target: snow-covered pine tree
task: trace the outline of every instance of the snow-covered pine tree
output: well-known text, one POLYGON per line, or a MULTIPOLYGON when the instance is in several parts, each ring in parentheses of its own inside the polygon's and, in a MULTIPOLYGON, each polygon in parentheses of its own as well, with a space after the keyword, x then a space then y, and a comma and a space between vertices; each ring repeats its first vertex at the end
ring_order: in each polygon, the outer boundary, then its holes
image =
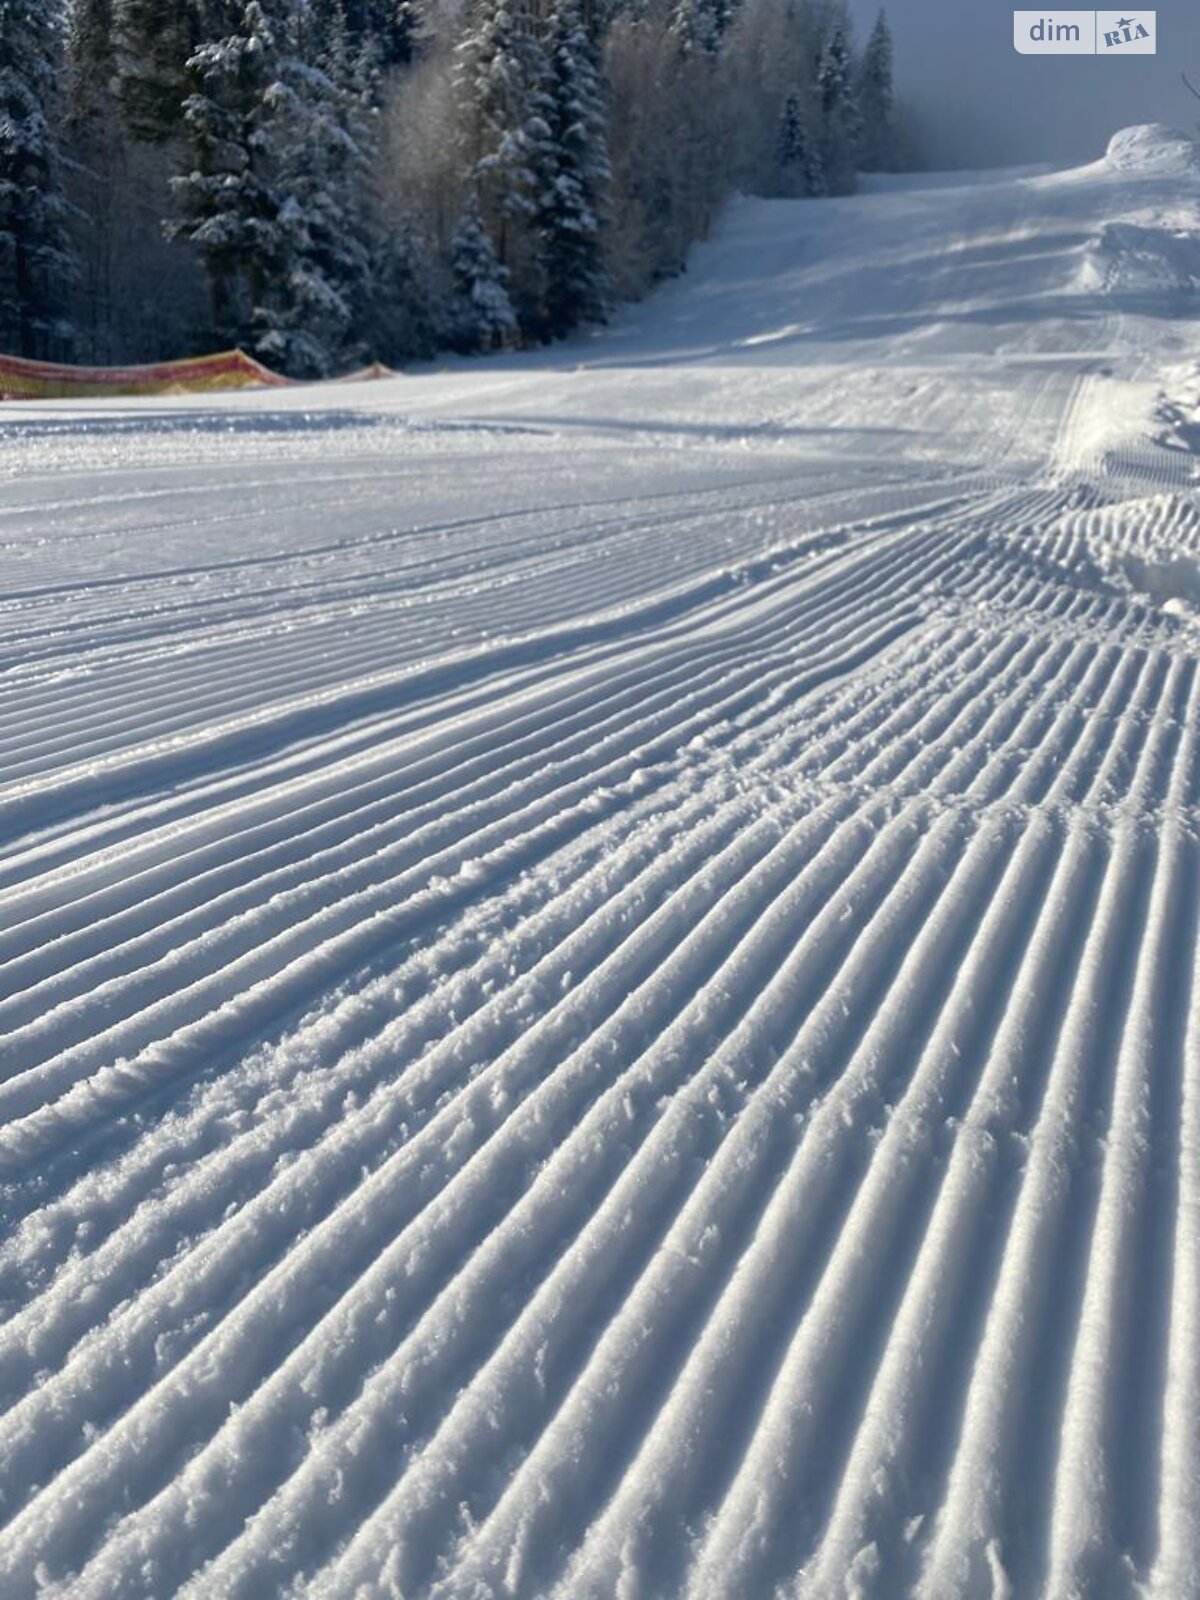
POLYGON ((57 9, 51 0, 0 0, 0 350, 37 358, 66 355, 72 339, 65 311, 75 260, 66 225, 67 208, 61 185, 55 84, 61 60, 57 9))
POLYGON ((864 50, 859 73, 859 105, 862 122, 862 164, 865 170, 887 170, 893 158, 892 144, 894 103, 892 38, 885 14, 881 9, 864 50))
POLYGON ((353 45, 337 0, 315 26, 314 13, 298 9, 287 22, 286 47, 279 58, 278 77, 268 93, 269 117, 261 132, 270 155, 272 184, 278 197, 277 274, 266 284, 253 312, 255 349, 265 360, 296 376, 317 377, 362 360, 367 352, 359 340, 371 294, 373 221, 369 184, 374 152, 374 76, 369 53, 353 45))
POLYGON ((673 0, 669 27, 684 55, 700 54, 712 57, 717 55, 721 47, 723 0, 673 0))
POLYGON ((284 235, 280 225, 281 196, 276 181, 273 135, 276 130, 280 58, 278 36, 259 0, 229 0, 227 11, 228 33, 199 46, 187 64, 196 86, 184 103, 183 111, 190 166, 172 181, 181 218, 170 229, 173 236, 193 243, 200 252, 209 280, 212 329, 220 343, 253 344, 256 311, 266 303, 267 291, 283 272, 284 235))
POLYGON ((832 193, 852 190, 861 141, 861 123, 848 25, 839 20, 834 23, 819 61, 816 83, 818 105, 821 121, 821 154, 826 180, 832 193))
POLYGON ((515 341, 518 330, 517 317, 507 290, 508 272, 499 259, 483 223, 477 194, 471 191, 451 245, 451 268, 454 290, 449 333, 452 344, 466 352, 479 352, 501 348, 515 341))
POLYGON ((380 68, 386 70, 407 64, 413 57, 421 23, 418 0, 347 0, 345 7, 346 25, 355 46, 369 45, 375 53, 380 68))
POLYGON ((853 92, 851 68, 851 55, 845 29, 839 24, 834 27, 822 53, 817 72, 817 85, 822 113, 827 118, 831 118, 840 112, 853 92))
POLYGON ((346 337, 357 344, 342 354, 366 355, 363 339, 377 291, 376 275, 413 258, 407 246, 393 252, 385 233, 376 178, 380 156, 382 55, 372 42, 356 42, 345 28, 336 29, 323 45, 322 66, 333 93, 324 127, 330 177, 326 193, 326 210, 316 238, 324 236, 328 269, 353 311, 346 337))
POLYGON ((473 199, 481 214, 497 221, 502 251, 505 226, 525 219, 532 213, 532 176, 525 158, 525 124, 529 117, 530 91, 527 69, 528 53, 523 46, 512 0, 474 0, 457 53, 457 73, 462 103, 463 143, 466 167, 480 182, 473 199))
POLYGON ((810 133, 802 97, 795 92, 786 97, 778 131, 776 155, 783 191, 786 195, 816 197, 827 194, 828 190, 820 146, 810 133))
POLYGON ((673 0, 669 24, 685 55, 697 52, 713 57, 719 54, 730 26, 737 12, 739 0, 673 0))
POLYGON ((545 283, 544 332, 548 337, 561 337, 581 321, 602 315, 608 288, 601 235, 601 221, 611 175, 607 144, 605 97, 597 51, 584 26, 577 0, 557 0, 548 22, 545 99, 552 157, 537 215, 545 283))
POLYGON ((776 155, 777 163, 790 185, 800 181, 807 150, 800 96, 793 93, 787 96, 780 119, 776 155))
POLYGON ((508 275, 507 286, 523 328, 536 333, 540 321, 543 289, 540 243, 536 228, 538 203, 552 177, 556 158, 548 122, 549 105, 546 92, 549 70, 543 45, 535 30, 532 11, 516 9, 521 0, 474 0, 457 54, 457 76, 465 178, 477 197, 482 225, 508 275))
POLYGON ((443 284, 439 282, 430 250, 412 225, 394 220, 379 229, 372 258, 372 294, 365 318, 364 334, 370 353, 390 365, 414 358, 430 358, 442 343, 457 343, 452 330, 447 329, 447 309, 443 284))

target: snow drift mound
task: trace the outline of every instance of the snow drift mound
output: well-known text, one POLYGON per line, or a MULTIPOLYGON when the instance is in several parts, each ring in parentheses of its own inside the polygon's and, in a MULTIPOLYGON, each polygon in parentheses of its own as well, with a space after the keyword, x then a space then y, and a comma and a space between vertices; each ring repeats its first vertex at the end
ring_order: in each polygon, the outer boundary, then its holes
MULTIPOLYGON (((1200 458, 1200 364, 1166 370, 1164 391, 1160 395, 1153 420, 1156 425, 1155 442, 1164 448, 1200 458)), ((1200 468, 1195 475, 1200 478, 1200 468)))
POLYGON ((1125 128, 1113 136, 1099 168, 1134 179, 1177 179, 1164 191, 1160 185, 1134 183, 1114 189, 1116 211, 1084 249, 1076 283, 1077 290, 1090 294, 1121 295, 1141 301, 1171 301, 1169 309, 1177 309, 1179 299, 1200 291, 1200 162, 1200 143, 1160 123, 1125 128), (1122 217, 1122 198, 1133 202, 1122 217))
POLYGON ((1154 123, 1128 127, 1114 134, 1109 143, 1104 160, 1110 168, 1119 171, 1158 173, 1200 172, 1200 145, 1188 136, 1163 124, 1154 123))
POLYGON ((1116 222, 1108 224, 1086 250, 1079 278, 1079 287, 1088 292, 1150 296, 1190 294, 1200 288, 1200 217, 1196 226, 1116 222))
POLYGON ((1153 186, 1131 185, 1128 198, 1134 201, 1124 216, 1112 216, 1085 248, 1076 286, 1084 292, 1168 298, 1194 294, 1200 287, 1200 186, 1200 144, 1159 123, 1126 128, 1112 137, 1102 167, 1131 178, 1176 178, 1166 194, 1153 186))

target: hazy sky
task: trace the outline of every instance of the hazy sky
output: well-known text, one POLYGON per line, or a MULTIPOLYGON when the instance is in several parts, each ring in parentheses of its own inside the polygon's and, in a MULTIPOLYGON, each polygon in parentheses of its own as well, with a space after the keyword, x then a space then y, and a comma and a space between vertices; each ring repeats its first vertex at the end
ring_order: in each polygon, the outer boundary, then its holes
MULTIPOLYGON (((1158 55, 1136 58, 1018 56, 1012 45, 1012 9, 993 0, 884 0, 896 41, 898 85, 918 105, 936 163, 957 166, 1088 158, 1101 154, 1110 132, 1135 122, 1158 121, 1192 131, 1200 120, 1200 104, 1189 96, 1178 78, 1182 67, 1200 87, 1200 0, 1157 0, 1158 55)), ((863 34, 878 11, 879 0, 851 0, 863 34)), ((1085 9, 1079 0, 1065 0, 1062 10, 1085 9)), ((1033 10, 1038 0, 1019 0, 1016 9, 1033 10)))

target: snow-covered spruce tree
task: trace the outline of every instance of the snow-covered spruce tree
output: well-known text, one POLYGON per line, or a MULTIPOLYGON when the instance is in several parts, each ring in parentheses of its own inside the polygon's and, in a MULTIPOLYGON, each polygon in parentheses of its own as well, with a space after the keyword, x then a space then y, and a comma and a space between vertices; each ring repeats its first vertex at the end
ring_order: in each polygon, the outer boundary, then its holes
POLYGON ((373 248, 370 178, 374 155, 374 75, 368 54, 352 45, 340 7, 335 4, 316 29, 312 12, 298 10, 279 24, 286 32, 276 79, 267 92, 268 117, 260 130, 278 206, 271 259, 275 267, 252 310, 254 348, 264 360, 295 376, 319 377, 362 360, 367 351, 359 339, 372 295, 373 248))
POLYGON ((508 274, 507 287, 524 332, 538 334, 543 298, 542 258, 536 225, 538 202, 552 180, 555 159, 548 119, 547 84, 549 69, 532 11, 516 11, 517 0, 474 0, 457 53, 457 77, 464 179, 477 197, 481 223, 508 274))
POLYGON ((506 347, 514 342, 518 333, 518 320, 507 290, 508 271, 499 260, 482 220, 477 195, 471 191, 452 242, 451 261, 454 295, 450 311, 449 337, 454 346, 466 352, 482 352, 506 347))
POLYGON ((411 221, 389 220, 379 231, 372 260, 372 296, 362 328, 368 351, 391 366, 412 358, 425 359, 434 355, 441 344, 455 342, 449 327, 444 293, 426 241, 419 236, 411 221))
POLYGON ((62 192, 55 89, 61 46, 57 9, 50 0, 0 0, 0 350, 38 359, 68 354, 72 332, 66 317, 66 306, 75 260, 66 225, 67 206, 62 192))
POLYGON ((276 179, 276 154, 272 141, 278 125, 279 40, 259 0, 228 0, 226 34, 201 45, 187 62, 196 87, 183 104, 188 166, 172 183, 181 217, 171 228, 173 236, 195 244, 204 262, 210 291, 212 331, 220 343, 253 345, 257 310, 265 304, 270 285, 282 275, 285 237, 279 223, 282 198, 276 179))
POLYGON ((720 53, 729 30, 740 10, 740 0, 671 0, 671 30, 678 39, 685 54, 698 50, 713 57, 720 53))
POLYGON ((724 0, 675 0, 669 26, 685 56, 695 52, 714 57, 720 50, 727 12, 724 0))
POLYGON ((358 47, 368 43, 375 52, 379 66, 384 71, 407 64, 413 57, 421 25, 421 15, 417 0, 346 0, 345 19, 353 43, 358 47))
POLYGON ((804 128, 800 96, 793 93, 787 96, 780 120, 777 144, 777 163, 784 175, 785 186, 791 192, 795 192, 802 184, 803 165, 806 159, 808 142, 804 128))
POLYGON ((545 286, 543 334, 551 339, 566 334, 581 321, 602 315, 609 286, 602 247, 601 222, 611 175, 607 144, 605 97, 597 51, 585 27, 576 0, 558 0, 549 18, 546 51, 547 73, 544 98, 550 137, 551 162, 537 211, 545 286))
POLYGON ((846 28, 841 22, 836 22, 822 51, 817 73, 817 85, 822 113, 828 118, 832 118, 842 110, 850 100, 854 92, 851 50, 846 28))
POLYGON ((783 193, 793 196, 818 196, 828 193, 820 147, 808 130, 802 97, 794 92, 787 96, 780 122, 777 145, 777 160, 783 193))
POLYGON ((830 192, 843 193, 853 190, 861 139, 861 123, 848 25, 838 21, 833 26, 821 56, 816 83, 820 120, 820 143, 823 167, 830 192))
POLYGON ((818 198, 829 194, 829 185, 820 144, 811 138, 807 141, 802 169, 803 193, 809 197, 818 198))
POLYGON ((888 170, 894 163, 893 134, 894 95, 892 38, 885 13, 880 11, 862 56, 859 73, 858 98, 862 124, 861 161, 864 171, 888 170))

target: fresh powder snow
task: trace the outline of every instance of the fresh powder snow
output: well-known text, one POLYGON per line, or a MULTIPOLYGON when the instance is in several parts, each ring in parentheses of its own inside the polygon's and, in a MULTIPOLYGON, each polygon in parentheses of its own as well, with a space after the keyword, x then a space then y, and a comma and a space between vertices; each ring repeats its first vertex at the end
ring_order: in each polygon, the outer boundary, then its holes
POLYGON ((6 405, 0 418, 2 1079, 0 1083, 0 1593, 8 1600, 257 1600, 276 1595, 378 1600, 710 1600, 1200 1596, 1200 831, 1200 168, 1190 141, 1155 127, 1127 131, 1085 168, 869 180, 854 198, 734 201, 681 278, 570 343, 367 382, 210 398, 6 405))

